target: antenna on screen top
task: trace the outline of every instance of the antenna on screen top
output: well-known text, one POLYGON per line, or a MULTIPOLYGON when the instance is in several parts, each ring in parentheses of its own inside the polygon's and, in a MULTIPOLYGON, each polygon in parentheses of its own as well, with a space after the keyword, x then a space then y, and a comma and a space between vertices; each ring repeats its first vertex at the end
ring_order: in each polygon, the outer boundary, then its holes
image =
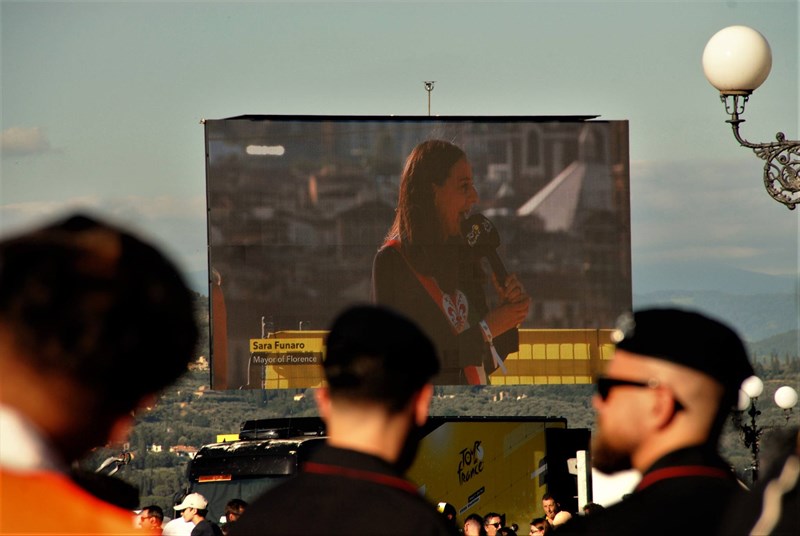
POLYGON ((428 102, 428 116, 432 115, 431 114, 431 93, 434 88, 435 81, 424 81, 424 85, 426 92, 427 90, 428 102))

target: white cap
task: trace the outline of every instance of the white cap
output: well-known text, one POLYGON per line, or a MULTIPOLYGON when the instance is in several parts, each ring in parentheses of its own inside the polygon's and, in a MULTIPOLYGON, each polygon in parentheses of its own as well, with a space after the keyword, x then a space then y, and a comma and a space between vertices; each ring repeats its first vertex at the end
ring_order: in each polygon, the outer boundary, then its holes
POLYGON ((208 504, 207 500, 199 493, 190 493, 183 499, 182 503, 174 507, 174 510, 181 511, 187 508, 195 508, 201 510, 206 509, 208 504))

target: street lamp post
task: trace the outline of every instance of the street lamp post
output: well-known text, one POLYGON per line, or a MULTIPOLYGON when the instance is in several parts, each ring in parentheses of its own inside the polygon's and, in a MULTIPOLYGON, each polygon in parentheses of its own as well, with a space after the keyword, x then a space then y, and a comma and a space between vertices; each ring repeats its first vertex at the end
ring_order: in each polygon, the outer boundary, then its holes
MULTIPOLYGON (((753 482, 758 481, 760 440, 764 427, 758 425, 757 419, 762 413, 757 407, 758 397, 762 394, 764 387, 763 381, 756 376, 751 376, 742 382, 739 394, 738 408, 734 413, 734 422, 741 433, 745 446, 750 449, 752 458, 751 464, 753 482), (746 409, 749 417, 749 423, 743 422, 742 417, 746 409)), ((787 423, 793 407, 798 403, 798 393, 791 386, 783 386, 775 391, 774 400, 777 406, 784 410, 787 423)))
POLYGON ((763 176, 763 181, 768 194, 777 201, 792 209, 800 202, 800 140, 788 140, 783 132, 776 133, 776 141, 768 143, 751 143, 740 135, 740 124, 746 121, 741 117, 751 95, 766 79, 772 67, 772 51, 765 37, 756 30, 745 26, 737 25, 722 29, 709 40, 703 52, 702 65, 707 79, 720 93, 720 99, 724 104, 735 139, 742 146, 753 150, 756 156, 765 161, 763 176))
POLYGON ((433 91, 434 87, 435 81, 424 81, 424 86, 428 96, 428 116, 432 115, 431 114, 431 92, 433 91))

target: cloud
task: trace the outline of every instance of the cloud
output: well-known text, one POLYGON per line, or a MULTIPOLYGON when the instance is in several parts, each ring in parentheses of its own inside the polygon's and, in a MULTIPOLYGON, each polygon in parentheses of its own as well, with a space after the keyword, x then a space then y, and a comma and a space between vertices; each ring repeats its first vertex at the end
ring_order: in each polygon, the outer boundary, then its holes
POLYGON ((206 203, 204 197, 134 196, 111 198, 96 196, 83 196, 60 201, 31 202, 0 205, 0 238, 18 233, 78 211, 82 211, 123 227, 160 247, 185 270, 191 272, 207 269, 206 203))
POLYGON ((631 162, 631 195, 632 247, 635 263, 654 265, 672 262, 692 262, 713 261, 733 267, 765 273, 796 273, 800 246, 797 213, 770 198, 763 186, 762 165, 756 158, 748 156, 727 161, 697 160, 683 161, 631 162))
POLYGON ((51 149, 50 144, 44 131, 39 127, 15 127, 6 128, 0 135, 0 148, 4 156, 40 154, 47 152, 51 149))

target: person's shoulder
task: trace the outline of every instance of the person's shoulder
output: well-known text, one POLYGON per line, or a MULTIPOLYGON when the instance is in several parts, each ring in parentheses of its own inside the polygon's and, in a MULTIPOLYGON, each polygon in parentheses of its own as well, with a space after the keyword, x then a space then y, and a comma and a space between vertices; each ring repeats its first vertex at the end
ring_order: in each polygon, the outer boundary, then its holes
POLYGON ((567 511, 563 510, 558 512, 557 512, 553 520, 553 525, 558 526, 563 524, 572 519, 572 514, 567 511))
POLYGON ((382 245, 377 251, 375 255, 375 259, 402 259, 402 253, 400 249, 399 243, 391 242, 387 242, 382 245))
POLYGON ((401 272, 407 272, 409 267, 402 253, 397 247, 393 247, 388 245, 383 245, 376 253, 373 259, 373 273, 379 276, 384 275, 389 276, 382 279, 388 279, 401 272))
POLYGON ((191 536, 222 536, 223 534, 221 529, 218 525, 207 519, 204 519, 197 523, 191 532, 191 536))
POLYGON ((186 536, 190 535, 194 527, 194 524, 190 522, 186 522, 183 518, 179 516, 171 520, 163 526, 162 532, 162 536, 186 536))
POLYGON ((3 517, 0 524, 0 532, 5 533, 23 532, 28 533, 42 532, 47 533, 53 532, 71 534, 91 532, 96 533, 114 533, 125 534, 133 532, 133 514, 93 495, 79 486, 63 474, 49 471, 20 472, 7 470, 0 468, 0 479, 5 489, 15 491, 11 493, 0 493, 0 512, 14 512, 14 516, 3 517), (46 505, 48 516, 41 516, 42 505, 46 505))

